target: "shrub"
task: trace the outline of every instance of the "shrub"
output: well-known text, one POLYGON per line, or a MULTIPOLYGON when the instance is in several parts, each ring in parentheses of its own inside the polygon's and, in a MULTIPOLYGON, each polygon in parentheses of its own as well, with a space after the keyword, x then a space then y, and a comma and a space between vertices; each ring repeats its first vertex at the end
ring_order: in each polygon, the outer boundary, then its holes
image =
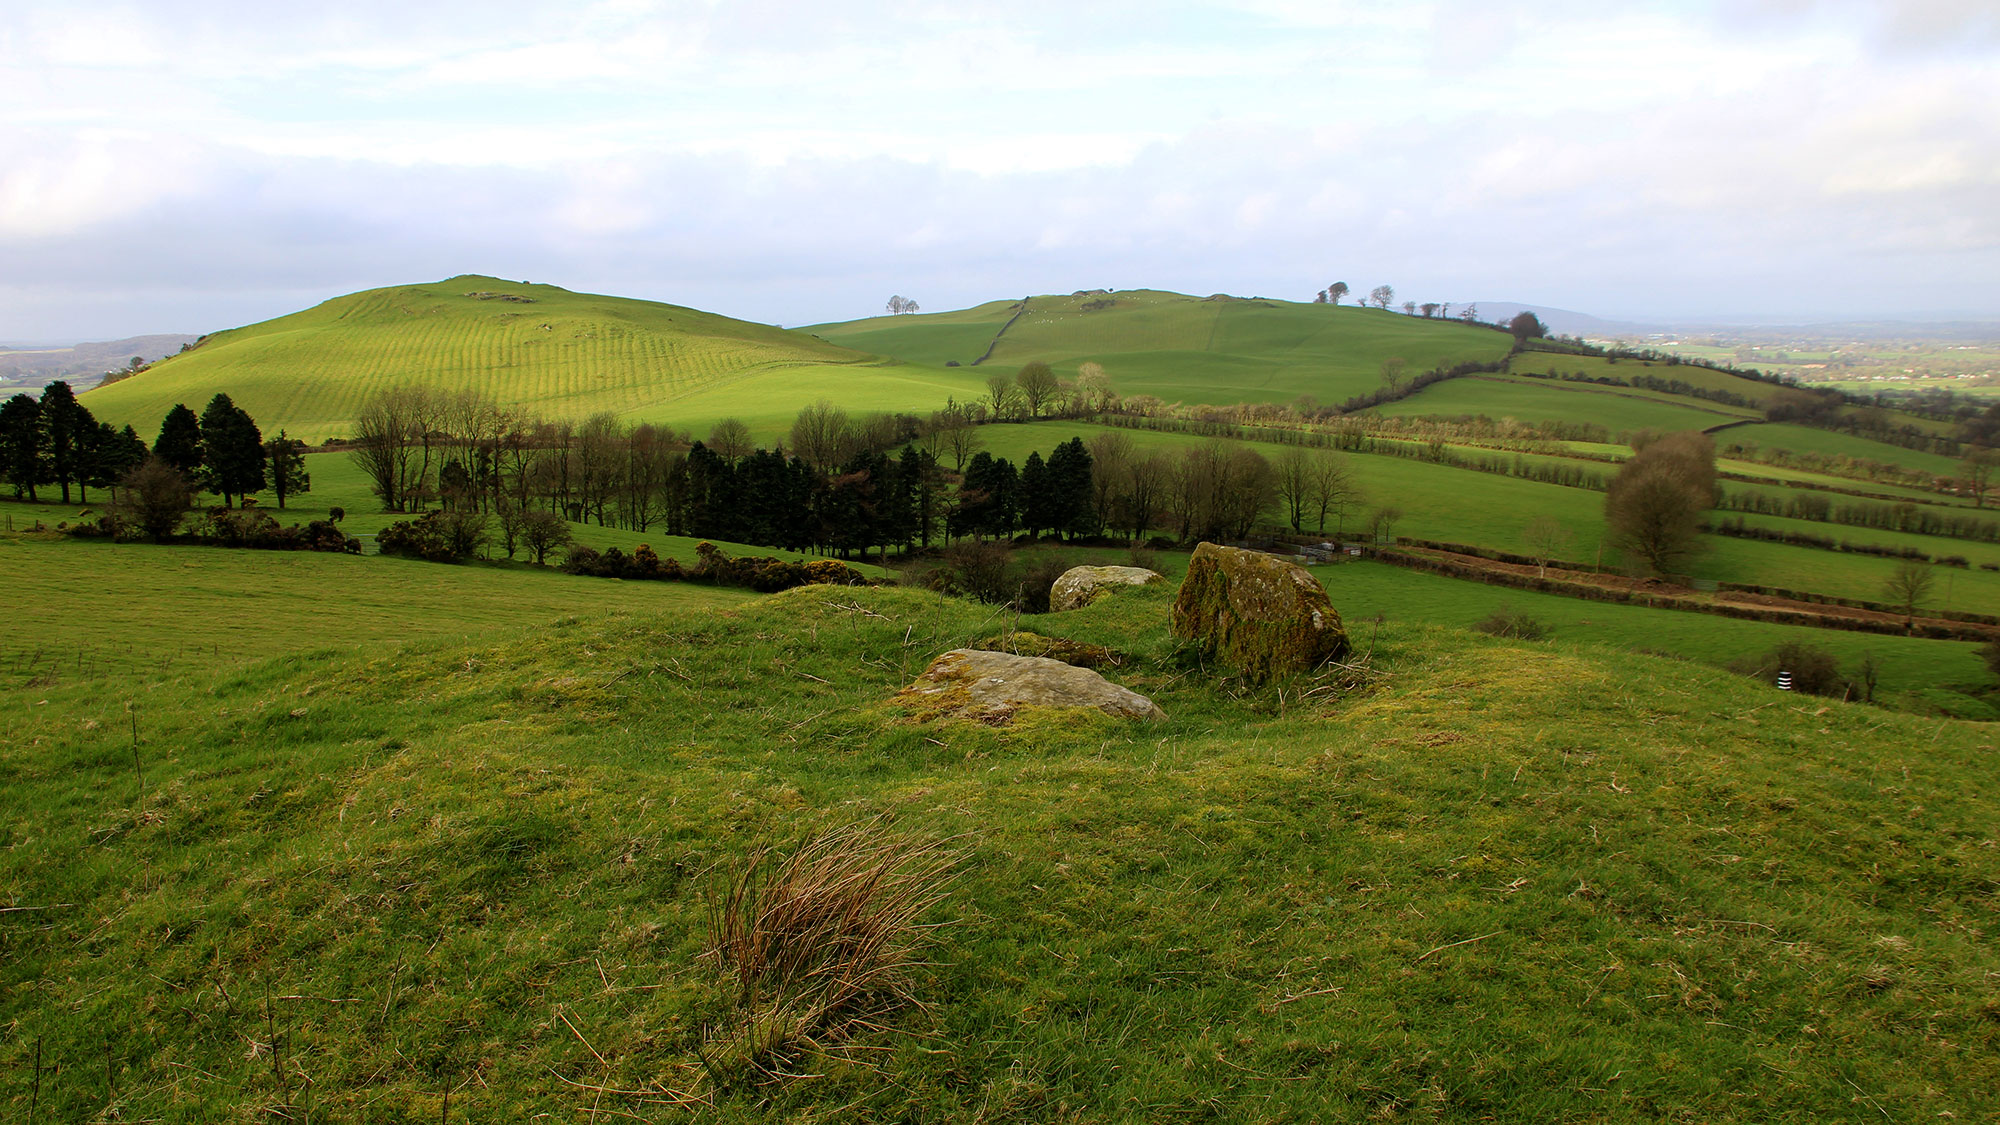
POLYGON ((927 1007, 916 991, 925 949, 935 941, 936 927, 920 920, 944 898, 959 856, 937 843, 892 835, 875 823, 815 833, 783 857, 768 847, 755 850, 707 903, 708 957, 721 969, 733 991, 733 1021, 710 1039, 722 1070, 749 1067, 765 1079, 780 1077, 785 1059, 806 1052, 835 1053, 901 1009, 927 1007))
POLYGON ((378 549, 381 554, 417 558, 429 561, 456 562, 470 557, 482 548, 487 541, 486 520, 483 515, 467 512, 435 510, 425 513, 414 521, 397 521, 377 534, 378 549))
POLYGON ((1056 580, 1074 565, 1071 560, 1057 554, 1043 554, 1031 558, 1021 567, 1013 584, 1015 603, 1021 611, 1034 614, 1044 614, 1049 612, 1052 587, 1056 580))
POLYGON ((1009 590, 1007 580, 1008 548, 996 542, 961 541, 940 552, 936 565, 920 576, 921 583, 930 589, 957 596, 968 596, 993 605, 1006 600, 1009 590))
POLYGON ((1541 640, 1548 636, 1550 627, 1504 604, 1488 616, 1471 627, 1474 631, 1497 637, 1527 640, 1541 640))
POLYGON ((1786 641, 1767 653, 1739 660, 1730 665, 1731 669, 1775 685, 1781 672, 1790 672, 1792 691, 1823 696, 1844 696, 1850 694, 1850 685, 1840 671, 1836 657, 1827 648, 1801 641, 1786 641))

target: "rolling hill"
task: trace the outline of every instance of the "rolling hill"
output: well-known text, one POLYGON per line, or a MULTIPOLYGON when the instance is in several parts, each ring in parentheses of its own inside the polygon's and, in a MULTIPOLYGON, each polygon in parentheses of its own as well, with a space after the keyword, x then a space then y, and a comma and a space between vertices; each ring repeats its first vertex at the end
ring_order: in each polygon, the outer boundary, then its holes
POLYGON ((344 434, 365 398, 381 389, 406 382, 478 390, 505 404, 549 416, 579 418, 604 410, 632 420, 664 422, 757 413, 772 400, 771 384, 780 384, 786 422, 798 406, 823 396, 842 398, 860 369, 880 378, 901 399, 942 401, 956 387, 948 375, 896 370, 876 358, 802 334, 681 307, 468 275, 433 283, 371 290, 340 297, 299 313, 211 335, 198 346, 133 377, 88 393, 83 400, 100 419, 132 424, 149 437, 174 403, 185 402, 197 409, 218 391, 227 393, 273 434, 281 427, 308 441, 344 434))
POLYGON ((1411 374, 1464 362, 1496 362, 1507 357, 1513 340, 1489 327, 1368 309, 1217 295, 1205 298, 1152 290, 1094 291, 989 303, 957 312, 880 317, 804 329, 834 343, 918 363, 979 365, 983 374, 1010 374, 1028 361, 1045 361, 1066 377, 1085 361, 1101 364, 1121 395, 1146 395, 1190 404, 1291 403, 1303 395, 1331 405, 1380 386, 1384 360, 1402 358, 1411 374))

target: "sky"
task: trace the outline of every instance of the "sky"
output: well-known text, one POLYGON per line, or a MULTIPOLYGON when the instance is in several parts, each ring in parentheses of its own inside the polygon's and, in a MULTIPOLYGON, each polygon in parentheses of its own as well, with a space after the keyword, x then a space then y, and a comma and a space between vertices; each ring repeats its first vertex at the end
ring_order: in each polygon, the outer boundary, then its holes
POLYGON ((1309 300, 1330 282, 1394 286, 1398 301, 1516 301, 1634 320, 2000 317, 2000 5, 1991 0, 1413 0, 1179 0, 721 3, 698 0, 446 1, 274 5, 262 0, 0 0, 0 341, 53 342, 221 329, 280 315, 350 291, 477 273, 682 304, 784 326, 877 315, 893 293, 937 311, 1034 293, 1141 287, 1309 300))

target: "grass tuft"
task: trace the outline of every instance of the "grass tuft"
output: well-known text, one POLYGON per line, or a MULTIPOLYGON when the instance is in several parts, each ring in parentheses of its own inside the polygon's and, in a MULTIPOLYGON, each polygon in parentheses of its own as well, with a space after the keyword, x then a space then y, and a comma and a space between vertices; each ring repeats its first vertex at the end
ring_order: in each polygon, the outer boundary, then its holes
POLYGON ((708 904, 709 955, 735 989, 733 1021, 710 1039, 705 1060, 718 1083, 747 1068, 763 1083, 801 1076, 792 1068, 807 1055, 852 1057, 858 1038, 885 1031, 898 1011, 930 1009, 917 992, 940 923, 921 920, 944 899, 961 854, 944 842, 896 835, 876 821, 814 833, 786 856, 766 846, 753 851, 708 904))

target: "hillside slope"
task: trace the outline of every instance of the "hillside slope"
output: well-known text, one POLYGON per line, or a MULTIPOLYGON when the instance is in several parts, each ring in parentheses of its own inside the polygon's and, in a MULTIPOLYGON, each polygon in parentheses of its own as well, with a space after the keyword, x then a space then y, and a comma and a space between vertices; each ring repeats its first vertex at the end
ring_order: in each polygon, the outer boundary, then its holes
POLYGON ((979 363, 983 373, 1010 374, 1024 363, 1043 360, 1068 378, 1083 361, 1100 363, 1121 395, 1155 395, 1164 400, 1206 404, 1265 402, 1289 404, 1303 394, 1332 405, 1381 385, 1383 362, 1401 357, 1409 374, 1463 362, 1499 361, 1508 354, 1513 340, 1492 328, 1376 310, 1215 295, 1206 299, 1149 289, 1031 297, 1019 302, 993 302, 957 312, 880 317, 804 329, 835 343, 925 364, 979 363))
POLYGON ((528 1120, 538 1115, 733 1121, 1422 1119, 1555 1120, 1988 1119, 2000 1105, 2000 1043, 1990 731, 1792 697, 1673 661, 1398 625, 1358 632, 1375 674, 1310 694, 1245 688, 1179 656, 1163 625, 1172 589, 1136 590, 1036 627, 1127 654, 1111 678, 1157 697, 1172 718, 1143 729, 1088 715, 1025 716, 1012 727, 919 722, 884 701, 935 653, 1002 628, 988 609, 911 590, 800 590, 698 614, 616 613, 478 639, 104 680, 53 667, 3 684, 1 870, 0 1107, 59 1120, 528 1120), (791 1055, 773 1076, 742 1065, 740 1012, 759 1010, 703 955, 706 905, 745 853, 856 822, 950 843, 963 854, 918 991, 929 1011, 884 1012, 852 1047, 791 1055))
POLYGON ((184 401, 197 410, 217 392, 227 393, 271 434, 281 427, 308 441, 344 434, 365 398, 378 390, 406 382, 479 391, 505 404, 554 417, 580 418, 601 411, 647 420, 666 420, 674 403, 759 378, 848 372, 879 360, 802 334, 676 306, 466 275, 435 283, 372 290, 339 297, 302 312, 221 333, 139 375, 88 393, 82 400, 102 419, 135 425, 149 439, 173 404, 184 401))

